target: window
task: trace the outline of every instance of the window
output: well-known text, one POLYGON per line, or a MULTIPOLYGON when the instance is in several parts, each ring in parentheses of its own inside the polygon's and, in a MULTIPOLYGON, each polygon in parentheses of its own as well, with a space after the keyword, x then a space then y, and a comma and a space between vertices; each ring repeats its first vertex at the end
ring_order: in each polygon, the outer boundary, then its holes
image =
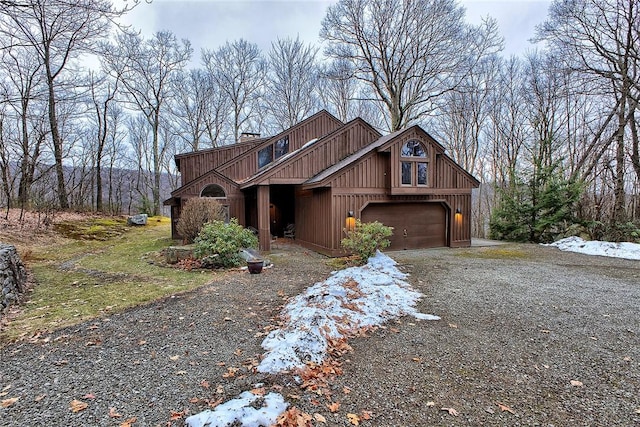
POLYGON ((210 184, 205 187, 201 192, 200 196, 202 197, 225 198, 226 196, 225 192, 223 188, 216 184, 210 184))
POLYGON ((413 140, 409 141, 403 145, 401 153, 402 157, 426 157, 426 152, 422 144, 418 141, 413 140))
POLYGON ((261 168, 267 165, 273 161, 273 147, 274 146, 270 145, 258 151, 258 168, 261 168))
POLYGON ((274 143, 274 151, 275 153, 274 158, 277 159, 283 156, 289 152, 289 141, 288 136, 285 137, 279 140, 274 143))
POLYGON ((425 162, 418 162, 417 165, 417 184, 420 185, 426 185, 427 183, 427 163, 425 162))
POLYGON ((289 152, 289 139, 287 135, 274 143, 258 151, 258 168, 261 168, 271 163, 289 152))
POLYGON ((423 144, 416 140, 410 140, 402 146, 400 154, 402 159, 401 162, 401 185, 412 186, 428 184, 428 171, 427 152, 423 144))
POLYGON ((402 184, 405 185, 411 185, 412 181, 412 162, 403 162, 401 163, 402 167, 401 175, 402 177, 402 184))

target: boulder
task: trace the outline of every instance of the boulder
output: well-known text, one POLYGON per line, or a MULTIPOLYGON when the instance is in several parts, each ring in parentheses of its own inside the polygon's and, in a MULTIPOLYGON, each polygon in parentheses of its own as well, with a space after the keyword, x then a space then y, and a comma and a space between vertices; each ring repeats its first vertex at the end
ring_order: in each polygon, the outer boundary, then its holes
POLYGON ((143 226, 147 224, 148 217, 147 214, 138 214, 136 215, 130 216, 127 220, 128 225, 141 226, 143 226))
POLYGON ((26 270, 16 250, 15 246, 0 243, 0 286, 2 286, 0 294, 0 314, 9 306, 16 303, 20 297, 26 290, 27 275, 26 270))
POLYGON ((183 246, 172 246, 168 247, 165 251, 165 260, 167 264, 175 264, 182 260, 186 259, 193 258, 193 252, 196 245, 187 245, 183 246))

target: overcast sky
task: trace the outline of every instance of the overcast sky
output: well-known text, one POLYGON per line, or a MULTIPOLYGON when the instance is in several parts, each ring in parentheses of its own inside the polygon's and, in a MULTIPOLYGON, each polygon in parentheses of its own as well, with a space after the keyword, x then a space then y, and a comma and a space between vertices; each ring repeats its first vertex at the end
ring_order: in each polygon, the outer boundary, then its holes
MULTIPOLYGON (((298 37, 307 42, 319 43, 318 35, 327 7, 335 1, 311 0, 237 0, 233 1, 213 0, 153 0, 150 4, 142 0, 140 5, 126 16, 125 21, 141 31, 147 37, 160 30, 170 30, 178 37, 190 40, 194 49, 194 62, 199 63, 201 48, 215 49, 226 42, 243 38, 258 45, 266 53, 277 38, 298 37)), ((534 34, 534 27, 545 20, 550 1, 545 0, 463 0, 459 2, 466 8, 468 22, 479 23, 482 16, 491 16, 496 18, 505 41, 504 55, 522 55, 531 45, 528 41, 534 34)))

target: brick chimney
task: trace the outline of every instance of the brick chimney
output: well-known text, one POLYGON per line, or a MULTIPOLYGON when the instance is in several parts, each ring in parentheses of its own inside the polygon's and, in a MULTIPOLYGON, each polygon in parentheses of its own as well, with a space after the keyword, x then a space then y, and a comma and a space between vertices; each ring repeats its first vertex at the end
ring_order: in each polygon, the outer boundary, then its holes
POLYGON ((241 143, 249 141, 255 139, 259 139, 261 135, 260 133, 243 132, 240 134, 239 141, 237 142, 241 143))

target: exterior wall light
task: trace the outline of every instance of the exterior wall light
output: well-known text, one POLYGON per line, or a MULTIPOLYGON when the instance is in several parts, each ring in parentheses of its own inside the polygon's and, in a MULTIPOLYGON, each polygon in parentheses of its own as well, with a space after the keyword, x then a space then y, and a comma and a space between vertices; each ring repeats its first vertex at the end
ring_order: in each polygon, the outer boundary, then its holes
POLYGON ((457 225, 461 225, 462 223, 462 214, 460 208, 456 208, 455 215, 455 224, 457 225))
POLYGON ((345 228, 347 232, 355 230, 356 220, 354 216, 354 212, 352 211, 348 211, 347 216, 345 222, 345 228))

